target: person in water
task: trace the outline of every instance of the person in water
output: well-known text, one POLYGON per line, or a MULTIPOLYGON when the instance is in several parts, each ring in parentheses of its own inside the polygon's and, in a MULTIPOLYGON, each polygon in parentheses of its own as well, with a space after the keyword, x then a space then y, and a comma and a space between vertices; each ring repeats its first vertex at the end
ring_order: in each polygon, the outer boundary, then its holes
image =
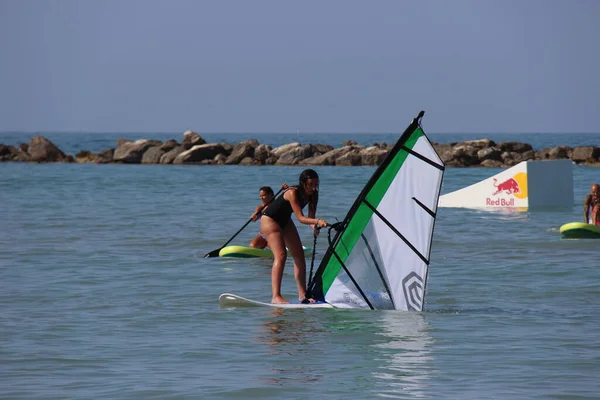
POLYGON ((589 224, 600 225, 600 185, 596 184, 593 184, 590 189, 590 193, 585 197, 584 202, 584 221, 589 224))
MULTIPOLYGON (((268 207, 274 196, 274 192, 270 186, 264 186, 259 189, 259 196, 261 200, 261 204, 256 207, 254 212, 251 217, 252 221, 255 222, 261 218, 264 210, 268 207)), ((252 240, 249 245, 251 247, 261 249, 267 247, 267 241, 264 235, 260 231, 252 240)), ((284 184, 284 189, 288 186, 284 184)))
POLYGON ((306 264, 304 252, 298 232, 291 216, 293 212, 299 222, 311 226, 315 231, 315 235, 319 233, 317 227, 324 227, 329 224, 324 220, 315 218, 317 208, 319 179, 318 175, 313 169, 306 169, 299 175, 299 185, 290 187, 265 210, 261 219, 261 231, 266 238, 270 248, 274 255, 271 277, 272 289, 272 303, 290 303, 281 295, 281 285, 283 272, 287 256, 286 246, 289 250, 294 260, 294 273, 298 291, 299 300, 303 301, 306 297, 306 264), (304 215, 302 210, 308 204, 308 216, 304 215))

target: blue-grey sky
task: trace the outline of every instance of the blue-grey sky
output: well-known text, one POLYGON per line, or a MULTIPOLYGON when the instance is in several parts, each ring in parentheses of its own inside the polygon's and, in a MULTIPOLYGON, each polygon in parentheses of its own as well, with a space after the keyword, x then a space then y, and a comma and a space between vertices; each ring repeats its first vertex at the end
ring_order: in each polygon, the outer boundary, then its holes
POLYGON ((0 131, 180 132, 190 128, 199 132, 401 132, 421 108, 426 111, 424 123, 427 132, 495 133, 500 132, 600 132, 600 0, 427 0, 421 1, 277 0, 0 0, 0 131))

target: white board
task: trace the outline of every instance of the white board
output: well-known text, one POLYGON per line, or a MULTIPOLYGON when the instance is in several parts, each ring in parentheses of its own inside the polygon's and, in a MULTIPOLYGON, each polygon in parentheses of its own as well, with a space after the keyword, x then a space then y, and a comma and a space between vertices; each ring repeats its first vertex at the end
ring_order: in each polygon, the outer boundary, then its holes
POLYGON ((302 304, 303 303, 279 304, 267 303, 248 299, 234 294, 224 293, 219 296, 219 305, 226 308, 239 307, 260 307, 283 308, 335 308, 330 304, 322 302, 302 304))

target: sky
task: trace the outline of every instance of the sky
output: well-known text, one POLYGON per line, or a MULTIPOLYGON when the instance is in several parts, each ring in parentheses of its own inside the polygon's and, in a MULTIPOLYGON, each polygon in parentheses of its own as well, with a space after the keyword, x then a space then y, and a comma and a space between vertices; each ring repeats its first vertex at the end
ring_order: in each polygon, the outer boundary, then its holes
POLYGON ((308 132, 385 133, 402 132, 419 110, 425 110, 423 125, 427 133, 600 132, 600 0, 381 0, 375 1, 335 0, 0 0, 0 131, 167 132, 232 132, 283 133, 308 132))

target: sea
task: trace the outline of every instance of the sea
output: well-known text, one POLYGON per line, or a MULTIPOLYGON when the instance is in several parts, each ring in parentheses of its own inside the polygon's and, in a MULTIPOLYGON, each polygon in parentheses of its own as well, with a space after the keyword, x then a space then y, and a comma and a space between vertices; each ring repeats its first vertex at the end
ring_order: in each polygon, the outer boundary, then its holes
MULTIPOLYGON (((573 166, 573 207, 533 211, 508 212, 439 208, 435 229, 423 312, 252 308, 220 309, 218 295, 227 292, 269 302, 271 260, 204 258, 205 253, 221 247, 244 225, 259 202, 258 188, 267 184, 277 190, 282 183, 295 184, 302 166, 235 166, 0 163, 0 399, 227 399, 600 399, 600 239, 562 239, 558 229, 564 223, 583 220, 583 199, 592 183, 600 182, 600 168, 573 166)), ((376 167, 323 167, 315 167, 320 176, 320 198, 317 215, 331 222, 342 219, 376 167)), ((182 133, 46 133, 0 132, 0 143, 18 145, 39 134, 48 138, 67 154, 82 150, 97 151, 115 147, 117 138, 183 139, 182 133)), ((253 140, 275 146, 291 142, 330 144, 338 148, 347 139, 363 144, 397 141, 399 133, 379 134, 200 134, 209 142, 253 140)), ((600 134, 456 134, 429 134, 432 141, 443 143, 484 138, 529 143, 536 149, 557 146, 600 145, 600 134)), ((446 168, 442 193, 454 191, 500 172, 497 168, 446 168)), ((297 297, 292 264, 288 260, 283 279, 283 295, 290 299, 297 297)), ((251 222, 230 243, 246 245, 259 229, 251 222)), ((315 269, 327 248, 326 235, 317 237, 315 269)), ((304 245, 313 246, 313 235, 309 227, 297 224, 304 245)), ((307 256, 307 271, 313 257, 307 256)))

